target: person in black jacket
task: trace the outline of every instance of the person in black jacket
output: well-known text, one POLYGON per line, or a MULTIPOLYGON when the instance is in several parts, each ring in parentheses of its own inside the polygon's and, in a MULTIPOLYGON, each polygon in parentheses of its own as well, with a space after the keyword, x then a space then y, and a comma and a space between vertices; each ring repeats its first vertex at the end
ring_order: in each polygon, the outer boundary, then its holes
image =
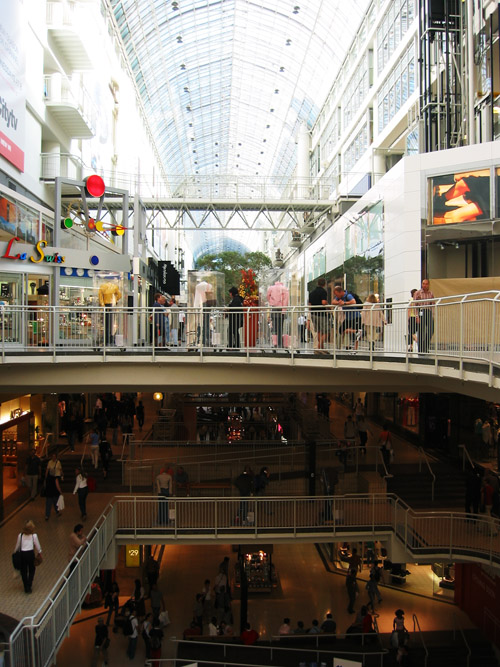
POLYGON ((235 309, 228 314, 229 319, 228 346, 231 348, 240 348, 240 339, 239 330, 243 325, 243 300, 239 293, 237 288, 233 286, 229 289, 229 293, 232 297, 232 299, 228 305, 228 308, 235 309))
POLYGON ((247 498, 253 493, 254 485, 254 479, 249 466, 245 466, 244 471, 235 479, 235 484, 240 494, 241 498, 239 512, 239 519, 242 525, 246 525, 248 510, 248 502, 247 498))
POLYGON ((104 617, 99 617, 97 625, 95 627, 94 654, 93 664, 98 664, 100 655, 102 657, 104 666, 108 664, 108 651, 109 643, 108 628, 104 621, 104 617))

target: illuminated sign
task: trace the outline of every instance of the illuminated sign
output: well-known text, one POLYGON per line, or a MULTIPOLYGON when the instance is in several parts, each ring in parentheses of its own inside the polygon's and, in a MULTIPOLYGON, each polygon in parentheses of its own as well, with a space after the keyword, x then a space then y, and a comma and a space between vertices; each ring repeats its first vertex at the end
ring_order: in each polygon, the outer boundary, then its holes
POLYGON ((141 550, 139 545, 126 545, 126 557, 125 561, 126 567, 139 567, 141 564, 141 550))
POLYGON ((431 198, 432 212, 429 224, 436 225, 459 223, 490 219, 490 169, 470 171, 438 176, 431 178, 431 198))
POLYGON ((65 257, 56 252, 52 254, 45 254, 43 249, 48 244, 43 240, 39 241, 34 247, 37 254, 28 256, 26 252, 14 254, 12 248, 14 243, 22 240, 18 237, 13 237, 8 243, 6 251, 2 258, 9 259, 26 261, 28 260, 34 263, 47 262, 45 263, 61 264, 65 262, 65 257))

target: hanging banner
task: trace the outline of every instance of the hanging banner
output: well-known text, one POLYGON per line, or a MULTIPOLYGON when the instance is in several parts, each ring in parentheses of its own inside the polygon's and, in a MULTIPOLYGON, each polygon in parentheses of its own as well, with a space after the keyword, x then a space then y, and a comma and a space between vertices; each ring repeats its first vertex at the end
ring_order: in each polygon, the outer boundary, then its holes
POLYGON ((24 93, 25 65, 25 51, 23 41, 22 16, 23 2, 4 2, 0 14, 0 155, 4 157, 20 171, 24 171, 24 155, 25 113, 26 102, 24 93))

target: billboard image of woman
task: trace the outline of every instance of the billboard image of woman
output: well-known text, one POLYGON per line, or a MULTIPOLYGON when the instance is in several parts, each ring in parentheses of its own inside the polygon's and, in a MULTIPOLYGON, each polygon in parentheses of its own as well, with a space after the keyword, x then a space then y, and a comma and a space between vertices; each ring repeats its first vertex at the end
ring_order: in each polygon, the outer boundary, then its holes
POLYGON ((480 171, 461 172, 456 174, 433 177, 432 182, 432 225, 467 222, 486 219, 490 219, 490 172, 488 168, 480 171))

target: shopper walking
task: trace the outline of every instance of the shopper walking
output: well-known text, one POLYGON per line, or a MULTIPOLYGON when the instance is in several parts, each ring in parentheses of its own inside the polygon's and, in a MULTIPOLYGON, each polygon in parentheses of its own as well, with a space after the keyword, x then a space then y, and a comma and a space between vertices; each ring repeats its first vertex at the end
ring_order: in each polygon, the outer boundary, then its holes
POLYGON ((84 520, 87 518, 86 502, 88 493, 87 476, 85 472, 81 468, 77 467, 75 469, 76 480, 75 485, 73 492, 73 495, 78 494, 78 502, 81 514, 81 519, 84 520))
POLYGON ((59 518, 63 513, 58 509, 58 502, 62 492, 60 485, 60 477, 50 473, 46 476, 45 485, 46 500, 45 513, 45 521, 49 520, 52 508, 53 506, 59 518))
POLYGON ((38 537, 35 531, 35 524, 31 519, 25 522, 21 533, 19 533, 16 544, 15 551, 21 553, 20 566, 20 570, 25 592, 32 593, 32 587, 35 571, 35 556, 40 563, 42 559, 42 551, 38 537))
POLYGON ((108 609, 108 614, 106 622, 106 625, 110 625, 111 619, 114 611, 115 619, 119 609, 119 598, 120 590, 117 582, 116 581, 112 583, 111 590, 106 594, 105 599, 105 605, 108 609))
POLYGON ((106 667, 108 664, 108 649, 110 642, 108 633, 108 629, 105 623, 103 617, 99 617, 97 624, 95 627, 94 652, 92 663, 92 667, 97 667, 100 658, 102 657, 103 663, 106 667))
POLYGON ((146 660, 149 660, 151 657, 151 641, 150 632, 152 631, 152 627, 153 613, 148 613, 145 617, 142 625, 142 629, 141 633, 145 644, 145 650, 146 660))
POLYGON ((74 526, 73 532, 72 532, 69 537, 68 562, 70 562, 70 572, 76 567, 78 560, 73 560, 80 547, 87 543, 87 538, 83 531, 83 524, 78 524, 74 526))
POLYGON ((408 636, 408 632, 405 626, 404 614, 404 610, 398 608, 395 612, 395 616, 393 620, 393 632, 395 632, 397 636, 397 647, 401 648, 404 647, 407 642, 408 636))
POLYGON ((358 587, 356 575, 356 570, 351 568, 349 571, 345 581, 348 597, 348 606, 347 610, 349 614, 355 613, 354 606, 356 598, 356 595, 358 591, 358 587))
MULTIPOLYGON (((162 647, 161 643, 163 639, 164 635, 159 623, 158 619, 153 620, 153 627, 150 632, 151 652, 151 659, 160 659, 162 656, 162 647)), ((159 667, 160 663, 159 660, 153 660, 152 667, 159 667)))
POLYGON ((127 655, 131 661, 134 659, 137 646, 138 632, 138 620, 135 615, 134 611, 132 611, 128 619, 130 623, 131 628, 132 632, 128 635, 129 639, 127 649, 127 655))
POLYGON ((163 525, 168 524, 168 498, 172 492, 172 476, 163 468, 160 473, 156 478, 156 486, 159 498, 158 519, 158 524, 163 525))
POLYGON ((25 478, 27 486, 30 492, 30 500, 34 501, 37 494, 38 482, 41 477, 41 459, 37 456, 35 448, 33 448, 30 453, 30 454, 26 460, 25 478))
POLYGON ((101 439, 99 443, 99 450, 103 472, 103 477, 106 478, 108 474, 109 468, 109 464, 112 458, 112 450, 110 445, 108 441, 101 439))
POLYGON ((45 480, 49 476, 59 477, 62 479, 64 478, 63 474, 62 465, 58 457, 56 452, 51 454, 51 458, 48 463, 46 468, 45 475, 45 480))
POLYGON ((92 464, 96 470, 98 468, 99 452, 99 432, 97 428, 94 428, 92 432, 90 433, 89 437, 90 451, 92 464))
POLYGON ((145 409, 143 404, 142 401, 139 401, 136 410, 136 417, 139 428, 139 431, 142 431, 145 419, 145 409))

